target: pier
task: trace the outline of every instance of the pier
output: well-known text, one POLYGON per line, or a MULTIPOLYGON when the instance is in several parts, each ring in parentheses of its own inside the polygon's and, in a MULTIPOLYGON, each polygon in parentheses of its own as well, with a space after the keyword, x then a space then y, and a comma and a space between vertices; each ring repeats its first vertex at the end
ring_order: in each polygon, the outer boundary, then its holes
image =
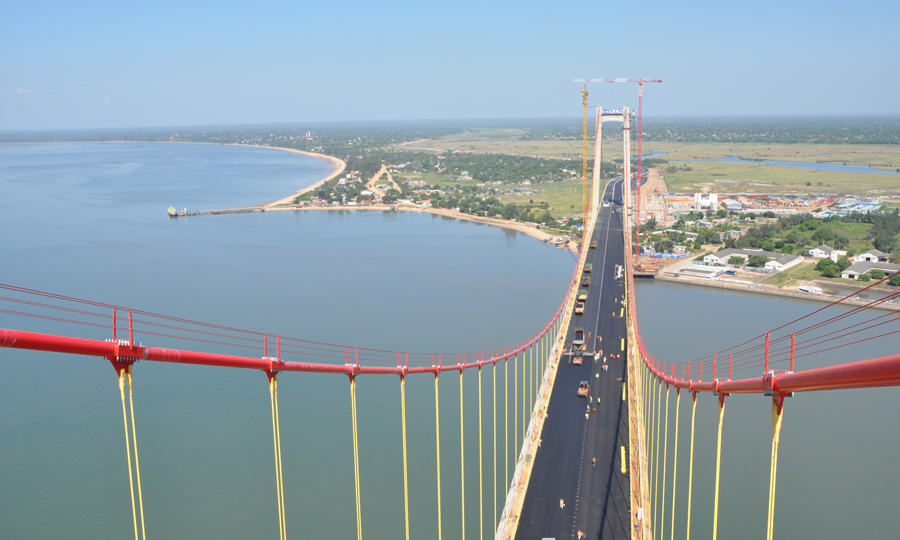
POLYGON ((211 210, 189 211, 185 210, 181 211, 174 211, 174 208, 170 208, 168 212, 169 217, 199 216, 206 215, 236 214, 243 213, 265 212, 265 208, 260 206, 261 207, 243 207, 211 210))

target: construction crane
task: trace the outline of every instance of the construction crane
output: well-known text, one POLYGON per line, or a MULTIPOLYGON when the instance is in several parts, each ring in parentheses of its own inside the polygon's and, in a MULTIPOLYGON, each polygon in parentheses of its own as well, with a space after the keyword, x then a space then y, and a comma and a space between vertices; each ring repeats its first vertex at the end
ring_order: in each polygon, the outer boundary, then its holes
MULTIPOLYGON (((637 244, 635 247, 635 254, 639 262, 640 248, 640 215, 641 197, 640 190, 642 179, 642 109, 643 83, 661 83, 662 79, 644 78, 614 78, 610 79, 598 78, 592 79, 573 79, 573 82, 585 83, 638 83, 639 103, 638 119, 639 123, 638 130, 638 162, 637 173, 635 213, 636 219, 636 236, 637 244)), ((582 90, 585 94, 585 99, 587 99, 587 94, 586 90, 582 90)), ((629 179, 625 179, 625 184, 627 187, 629 179)), ((585 118, 587 105, 585 101, 585 118)))
POLYGON ((582 231, 583 235, 582 242, 582 248, 586 240, 587 224, 587 178, 586 174, 587 168, 587 121, 588 99, 589 94, 585 87, 581 89, 583 96, 583 109, 584 113, 583 118, 583 176, 583 186, 582 193, 583 197, 582 218, 582 231))

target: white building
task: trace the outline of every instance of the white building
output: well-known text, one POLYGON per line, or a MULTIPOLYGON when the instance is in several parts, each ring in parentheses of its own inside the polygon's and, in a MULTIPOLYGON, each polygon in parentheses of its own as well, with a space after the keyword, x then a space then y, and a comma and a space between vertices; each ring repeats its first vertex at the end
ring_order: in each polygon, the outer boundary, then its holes
POLYGON ((733 199, 727 198, 720 202, 725 208, 726 210, 731 211, 742 211, 742 205, 737 201, 733 199))
POLYGON ((718 204, 718 194, 694 193, 694 210, 709 210, 716 211, 718 204))
POLYGON ((841 257, 847 255, 847 252, 842 250, 836 250, 824 244, 810 250, 809 253, 812 257, 819 258, 829 258, 836 262, 841 257))
POLYGON ((853 257, 853 261, 858 262, 878 262, 887 259, 888 254, 880 251, 876 249, 871 249, 861 253, 853 257))
POLYGON ((883 262, 874 262, 857 262, 843 271, 841 278, 858 279, 860 275, 868 273, 872 270, 879 269, 883 271, 887 275, 892 275, 900 271, 900 265, 891 264, 883 262))
POLYGON ((801 256, 765 251, 758 249, 746 248, 748 249, 728 248, 713 254, 706 255, 704 258, 705 263, 710 264, 725 265, 730 258, 735 257, 739 257, 743 259, 745 265, 749 258, 756 255, 765 257, 770 260, 765 264, 765 268, 780 271, 794 266, 802 261, 801 256))

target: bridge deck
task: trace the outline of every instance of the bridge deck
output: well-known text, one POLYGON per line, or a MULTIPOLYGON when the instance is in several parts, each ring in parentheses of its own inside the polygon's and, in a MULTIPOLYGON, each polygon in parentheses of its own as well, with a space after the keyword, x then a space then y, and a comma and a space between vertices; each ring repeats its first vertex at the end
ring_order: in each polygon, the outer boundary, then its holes
POLYGON ((566 342, 571 343, 575 327, 584 327, 587 349, 597 351, 597 363, 588 359, 579 367, 562 360, 558 371, 528 489, 515 536, 524 540, 547 538, 574 539, 580 529, 590 539, 631 539, 630 494, 629 476, 621 472, 621 447, 629 448, 627 402, 622 401, 622 384, 626 382, 625 352, 621 344, 626 335, 625 319, 621 316, 624 279, 615 279, 615 265, 624 263, 621 217, 610 208, 601 208, 593 238, 598 244, 596 249, 590 250, 587 261, 593 264, 592 281, 584 315, 574 315, 566 342), (591 400, 575 396, 577 387, 583 380, 589 380, 591 400), (601 348, 607 357, 608 370, 602 370, 601 348), (585 412, 589 404, 594 411, 586 420, 585 412), (620 359, 608 360, 609 353, 620 354, 620 359), (559 504, 561 497, 565 503, 564 509, 559 504))

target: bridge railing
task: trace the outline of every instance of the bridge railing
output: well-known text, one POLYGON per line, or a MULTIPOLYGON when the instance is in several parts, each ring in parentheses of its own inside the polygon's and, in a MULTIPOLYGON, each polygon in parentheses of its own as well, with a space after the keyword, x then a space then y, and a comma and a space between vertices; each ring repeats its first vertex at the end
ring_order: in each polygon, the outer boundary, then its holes
MULTIPOLYGON (((437 536, 441 537, 441 510, 439 374, 458 371, 460 380, 460 452, 463 465, 466 460, 463 436, 463 372, 476 369, 478 376, 479 486, 482 482, 482 367, 493 366, 494 491, 493 530, 507 530, 510 510, 516 501, 516 488, 522 484, 525 458, 539 428, 534 416, 544 395, 548 394, 553 380, 547 378, 564 342, 567 314, 571 313, 581 264, 575 268, 565 296, 549 321, 528 339, 496 350, 458 353, 392 351, 300 339, 217 325, 0 283, 0 312, 20 321, 39 320, 61 330, 56 334, 0 328, 0 347, 108 358, 118 375, 124 421, 136 540, 145 527, 132 393, 133 366, 138 362, 161 362, 260 370, 267 374, 271 399, 280 538, 286 537, 277 382, 281 372, 333 373, 347 375, 350 382, 357 530, 362 539, 362 529, 356 396, 356 381, 360 375, 397 375, 400 379, 406 532, 409 539, 409 495, 407 463, 405 376, 432 373, 435 381, 435 425, 438 504, 437 511, 437 536), (512 431, 513 479, 509 482, 509 443, 503 451, 506 473, 500 472, 506 486, 511 486, 506 504, 497 506, 497 430, 501 424, 503 440, 508 441, 512 431), (498 422, 496 403, 497 365, 505 366, 503 378, 504 419, 498 422), (143 345, 143 341, 186 342, 185 348, 166 348, 143 345), (106 340, 75 337, 78 333, 108 333, 106 340), (214 347, 226 353, 206 352, 198 349, 214 347)), ((462 468, 462 531, 466 530, 465 472, 462 468)), ((480 489, 479 526, 484 531, 484 489, 480 489)))
MULTIPOLYGON (((639 450, 646 477, 638 489, 648 491, 632 497, 643 502, 640 506, 643 523, 635 527, 634 538, 652 538, 659 531, 658 525, 665 522, 669 388, 675 389, 677 403, 682 389, 689 392, 693 403, 691 417, 689 486, 693 471, 694 420, 698 393, 707 393, 716 397, 718 406, 718 426, 712 539, 717 537, 722 428, 726 397, 733 394, 760 394, 772 398, 772 449, 770 466, 767 540, 773 538, 778 451, 785 399, 796 392, 900 386, 900 355, 895 355, 794 372, 795 358, 853 345, 868 340, 886 337, 900 332, 881 326, 900 321, 900 311, 891 311, 851 325, 848 318, 900 298, 900 290, 818 322, 789 331, 789 327, 841 303, 849 297, 839 299, 809 314, 779 326, 766 333, 724 350, 685 364, 668 364, 654 357, 642 339, 638 323, 632 261, 627 246, 632 246, 630 226, 625 228, 627 296, 630 334, 633 340, 630 359, 638 364, 634 374, 638 380, 637 408, 641 426, 639 450), (762 376, 732 379, 735 370, 761 369, 762 376), (659 489, 659 468, 663 467, 663 488, 659 489), (711 375, 705 381, 703 375, 704 364, 711 375), (662 415, 661 402, 666 403, 666 412, 662 415), (660 448, 663 452, 660 466, 660 448), (663 385, 667 392, 662 396, 663 385)), ((690 536, 691 493, 689 489, 687 527, 690 536)), ((675 483, 672 470, 672 509, 674 513, 675 483)), ((888 277, 870 284, 863 291, 886 281, 888 277)))

